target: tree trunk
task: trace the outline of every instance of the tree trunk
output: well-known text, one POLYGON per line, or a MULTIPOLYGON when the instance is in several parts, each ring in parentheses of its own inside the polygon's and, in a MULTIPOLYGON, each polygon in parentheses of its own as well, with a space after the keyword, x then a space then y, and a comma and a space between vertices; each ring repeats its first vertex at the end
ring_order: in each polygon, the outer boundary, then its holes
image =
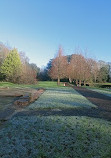
POLYGON ((86 84, 85 79, 84 81, 84 87, 86 84))
POLYGON ((78 80, 76 78, 76 87, 78 84, 78 80))
POLYGON ((81 86, 81 80, 79 80, 79 86, 81 86))
POLYGON ((69 82, 72 83, 72 80, 69 76, 69 82))
POLYGON ((58 76, 58 79, 57 84, 60 85, 60 78, 58 76))
POLYGON ((98 77, 94 76, 95 84, 97 79, 97 78, 98 77))

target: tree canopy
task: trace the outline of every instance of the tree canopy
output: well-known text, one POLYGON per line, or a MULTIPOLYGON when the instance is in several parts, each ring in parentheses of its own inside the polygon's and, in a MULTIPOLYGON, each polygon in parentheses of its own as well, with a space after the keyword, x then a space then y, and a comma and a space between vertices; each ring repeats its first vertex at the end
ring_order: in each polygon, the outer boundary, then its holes
POLYGON ((52 66, 50 72, 50 77, 53 79, 57 79, 58 80, 58 84, 60 84, 60 79, 62 79, 66 77, 67 73, 67 65, 68 67, 67 57, 63 55, 63 51, 61 47, 60 46, 56 57, 56 59, 55 57, 52 61, 52 66))

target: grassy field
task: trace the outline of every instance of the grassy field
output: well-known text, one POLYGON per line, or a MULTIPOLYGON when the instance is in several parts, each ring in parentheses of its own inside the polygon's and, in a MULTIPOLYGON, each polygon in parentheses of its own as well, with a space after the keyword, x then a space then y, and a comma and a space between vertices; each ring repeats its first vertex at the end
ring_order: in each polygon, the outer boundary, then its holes
POLYGON ((44 81, 40 81, 36 84, 29 85, 21 84, 16 84, 8 82, 0 82, 0 86, 1 88, 6 87, 7 87, 11 88, 9 87, 14 88, 25 88, 23 87, 28 88, 50 88, 50 87, 54 88, 59 87, 63 87, 63 83, 61 83, 58 87, 57 82, 50 81, 52 82, 48 81, 46 81, 42 82, 44 81))
MULTIPOLYGON (((105 120, 92 117, 82 116, 68 116, 52 115, 48 116, 40 115, 36 115, 32 116, 32 115, 23 116, 15 116, 10 119, 4 127, 4 128, 0 129, 0 158, 25 158, 23 157, 31 158, 111 158, 111 122, 105 120)), ((91 103, 84 97, 80 94, 71 88, 67 88, 63 86, 63 83, 59 88, 55 82, 39 82, 39 85, 15 85, 7 83, 2 83, 2 87, 8 85, 15 87, 20 86, 37 88, 41 87, 46 88, 45 92, 37 101, 25 109, 29 111, 36 110, 54 109, 71 108, 80 108, 89 109, 97 107, 91 103)))
MULTIPOLYGON (((0 82, 0 86, 1 88, 4 87, 10 87, 14 88, 15 87, 16 88, 18 87, 23 88, 21 87, 25 88, 24 87, 28 88, 26 87, 31 88, 52 88, 50 87, 54 88, 59 87, 64 87, 63 84, 65 83, 61 83, 58 87, 57 82, 51 81, 39 81, 37 82, 39 83, 30 85, 22 84, 15 84, 8 82, 0 82)), ((91 84, 90 88, 97 89, 99 89, 107 91, 111 91, 110 89, 106 88, 101 88, 102 85, 110 85, 111 87, 111 83, 96 83, 92 85, 91 84)), ((86 88, 88 88, 87 85, 86 88)))

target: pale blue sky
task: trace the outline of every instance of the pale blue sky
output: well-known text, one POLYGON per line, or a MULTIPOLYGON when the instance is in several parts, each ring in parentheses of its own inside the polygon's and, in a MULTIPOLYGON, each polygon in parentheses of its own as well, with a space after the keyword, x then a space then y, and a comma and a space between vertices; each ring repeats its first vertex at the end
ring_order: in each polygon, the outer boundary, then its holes
POLYGON ((58 49, 59 45, 62 45, 64 49, 64 54, 72 54, 77 46, 88 50, 87 55, 90 57, 111 62, 111 0, 0 0, 0 41, 9 45, 12 47, 16 47, 20 51, 24 51, 29 58, 30 58, 30 62, 34 62, 39 66, 46 65, 49 59, 53 58, 56 53, 58 49))

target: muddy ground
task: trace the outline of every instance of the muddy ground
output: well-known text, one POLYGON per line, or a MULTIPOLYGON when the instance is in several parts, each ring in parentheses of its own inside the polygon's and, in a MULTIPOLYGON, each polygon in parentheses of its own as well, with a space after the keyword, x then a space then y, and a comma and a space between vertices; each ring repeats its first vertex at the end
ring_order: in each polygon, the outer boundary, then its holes
POLYGON ((27 106, 31 103, 38 99, 40 96, 44 91, 44 89, 40 89, 24 88, 0 88, 0 122, 3 122, 10 118, 10 117, 19 111, 21 111, 27 106))

